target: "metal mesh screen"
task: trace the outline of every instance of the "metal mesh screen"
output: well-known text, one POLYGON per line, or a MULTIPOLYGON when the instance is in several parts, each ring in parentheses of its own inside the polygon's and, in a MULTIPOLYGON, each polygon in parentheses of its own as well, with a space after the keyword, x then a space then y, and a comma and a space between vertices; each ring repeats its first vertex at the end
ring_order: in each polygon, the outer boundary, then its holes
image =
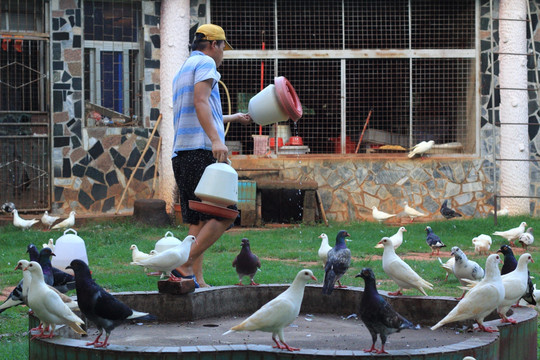
MULTIPOLYGON (((267 49, 276 49, 273 59, 264 59, 265 65, 274 64, 275 68, 265 73, 264 85, 271 83, 273 76, 285 76, 291 83, 300 97, 305 115, 295 124, 288 120, 292 134, 301 136, 312 154, 354 152, 370 110, 373 109, 359 152, 380 152, 385 145, 397 145, 391 151, 404 152, 417 142, 429 138, 446 147, 432 152, 458 153, 475 151, 476 132, 476 101, 478 94, 476 80, 476 21, 477 1, 459 0, 455 2, 419 0, 392 0, 388 1, 366 0, 299 1, 265 0, 255 6, 247 1, 212 0, 211 5, 211 22, 222 25, 236 50, 226 53, 225 63, 220 71, 226 84, 232 83, 233 93, 255 93, 260 90, 260 57, 266 57, 264 51, 243 53, 243 50, 260 50, 262 30, 267 36, 267 49), (237 64, 232 72, 229 64, 237 64)), ((243 143, 252 143, 251 134, 258 133, 256 129, 232 129, 229 136, 243 143)), ((242 98, 243 105, 250 99, 242 98)), ((235 105, 239 110, 247 107, 235 105)))
POLYGON ((0 31, 21 32, 44 32, 43 10, 44 2, 43 0, 2 0, 0 3, 0 31))
POLYGON ((355 0, 346 0, 344 3, 344 20, 346 25, 344 30, 345 40, 345 47, 352 49, 401 49, 409 47, 409 25, 408 6, 407 2, 399 0, 380 1, 380 0, 359 1, 355 0))

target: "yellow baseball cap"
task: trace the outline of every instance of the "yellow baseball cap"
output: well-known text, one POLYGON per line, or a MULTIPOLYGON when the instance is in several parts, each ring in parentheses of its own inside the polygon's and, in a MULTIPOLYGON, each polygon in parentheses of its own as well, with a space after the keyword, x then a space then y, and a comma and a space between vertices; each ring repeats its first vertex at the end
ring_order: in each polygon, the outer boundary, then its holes
POLYGON ((220 26, 212 24, 204 24, 199 27, 196 31, 196 33, 200 33, 204 35, 203 40, 213 41, 216 40, 222 40, 225 42, 225 46, 224 50, 233 50, 232 46, 227 42, 224 30, 220 26))

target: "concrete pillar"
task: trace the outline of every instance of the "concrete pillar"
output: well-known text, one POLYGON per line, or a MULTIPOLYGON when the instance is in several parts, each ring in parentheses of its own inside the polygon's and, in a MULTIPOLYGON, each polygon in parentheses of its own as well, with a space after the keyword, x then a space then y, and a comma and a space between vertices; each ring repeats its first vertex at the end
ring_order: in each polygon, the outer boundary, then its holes
MULTIPOLYGON (((528 123, 528 91, 521 89, 527 89, 527 55, 527 44, 526 21, 504 20, 508 19, 527 19, 527 0, 501 0, 499 11, 499 32, 500 36, 499 47, 499 54, 500 70, 499 81, 501 89, 500 118, 501 124, 500 159, 529 160, 529 152, 528 125, 511 125, 518 123, 528 123)), ((529 196, 530 188, 529 161, 500 161, 500 194, 504 196, 529 196)), ((529 198, 501 198, 501 208, 507 207, 511 215, 530 214, 529 198)))
POLYGON ((162 119, 159 131, 162 138, 162 143, 159 167, 159 197, 166 201, 169 212, 172 208, 176 186, 171 162, 171 158, 174 136, 172 97, 172 83, 173 79, 189 55, 190 5, 190 0, 163 0, 161 4, 161 13, 160 34, 161 40, 160 69, 161 107, 162 119))

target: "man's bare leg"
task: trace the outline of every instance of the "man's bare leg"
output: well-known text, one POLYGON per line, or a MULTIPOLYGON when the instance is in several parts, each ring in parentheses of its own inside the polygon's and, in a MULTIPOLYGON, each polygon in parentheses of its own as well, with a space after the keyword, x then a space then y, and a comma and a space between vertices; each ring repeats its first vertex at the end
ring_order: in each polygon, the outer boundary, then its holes
POLYGON ((201 287, 208 286, 204 281, 202 267, 203 259, 203 255, 206 250, 217 241, 234 220, 235 219, 225 219, 223 220, 212 219, 195 225, 190 225, 188 234, 196 236, 196 242, 192 245, 188 261, 178 268, 177 269, 183 276, 195 274, 197 281, 201 287))

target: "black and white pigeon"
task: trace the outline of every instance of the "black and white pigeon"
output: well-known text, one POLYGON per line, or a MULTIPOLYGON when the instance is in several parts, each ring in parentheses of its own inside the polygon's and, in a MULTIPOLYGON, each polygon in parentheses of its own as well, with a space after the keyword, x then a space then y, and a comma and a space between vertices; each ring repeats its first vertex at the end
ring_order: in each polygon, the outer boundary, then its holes
POLYGON ((39 257, 39 262, 42 268, 46 284, 53 286, 56 289, 62 293, 66 293, 67 291, 75 289, 75 277, 63 271, 52 266, 51 260, 51 256, 56 256, 49 247, 41 249, 39 257))
POLYGON ((16 209, 15 204, 11 202, 7 202, 1 205, 0 210, 1 212, 10 213, 14 210, 16 209))
POLYGON ((244 276, 248 276, 250 279, 250 285, 260 285, 254 282, 254 277, 258 270, 261 266, 261 262, 257 256, 251 252, 249 240, 246 238, 241 239, 241 248, 240 252, 233 261, 232 266, 235 267, 239 278, 239 282, 236 285, 242 286, 242 280, 244 276))
POLYGON ((427 235, 426 239, 426 243, 429 245, 432 250, 431 256, 432 255, 434 255, 436 250, 437 252, 436 256, 437 255, 438 257, 441 248, 447 246, 441 241, 440 237, 435 234, 430 226, 426 226, 425 230, 426 230, 427 235))
POLYGON ((364 291, 362 297, 359 311, 361 318, 371 335, 372 339, 372 345, 370 349, 364 349, 364 352, 374 352, 378 354, 388 353, 383 349, 388 335, 406 329, 417 329, 420 327, 415 327, 411 322, 395 311, 392 307, 378 292, 376 288, 376 278, 371 268, 363 268, 361 272, 354 277, 363 277, 365 284, 364 291), (375 345, 378 333, 382 342, 381 349, 376 349, 375 345))
MULTIPOLYGON (((517 268, 518 262, 514 255, 512 250, 510 246, 504 243, 497 252, 503 254, 504 258, 503 265, 501 269, 501 275, 507 274, 513 271, 517 268)), ((532 305, 536 305, 536 301, 534 295, 534 283, 533 285, 530 275, 530 271, 528 281, 527 290, 525 294, 522 298, 524 300, 528 303, 532 305)))
MULTIPOLYGON (((454 246, 451 250, 451 255, 455 257, 455 262, 453 267, 453 271, 455 276, 459 280, 461 285, 465 286, 469 283, 467 280, 479 281, 484 277, 485 273, 483 268, 479 264, 474 261, 468 259, 464 252, 458 247, 454 246)), ((457 299, 460 300, 465 296, 466 290, 464 290, 463 294, 457 299)))
POLYGON ((443 204, 441 205, 440 212, 442 216, 449 220, 450 219, 457 217, 462 217, 462 215, 454 210, 450 208, 447 206, 448 202, 448 200, 444 200, 443 204))
POLYGON ((113 329, 126 321, 135 319, 138 321, 157 319, 152 315, 133 310, 123 303, 118 300, 106 291, 92 279, 91 273, 87 264, 81 260, 75 258, 66 269, 72 269, 75 275, 77 299, 79 308, 86 318, 95 324, 99 331, 99 333, 95 340, 86 344, 87 346, 92 345, 95 347, 104 347, 108 346, 108 340, 113 329), (98 341, 102 334, 104 329, 106 333, 106 339, 102 342, 98 341))
POLYGON ((346 272, 350 266, 351 258, 351 254, 350 249, 347 248, 345 237, 350 236, 348 232, 344 230, 338 232, 336 239, 336 244, 328 253, 328 258, 325 267, 325 274, 322 292, 323 294, 330 295, 334 288, 335 283, 338 282, 338 287, 343 288, 347 286, 341 285, 340 279, 346 272))

